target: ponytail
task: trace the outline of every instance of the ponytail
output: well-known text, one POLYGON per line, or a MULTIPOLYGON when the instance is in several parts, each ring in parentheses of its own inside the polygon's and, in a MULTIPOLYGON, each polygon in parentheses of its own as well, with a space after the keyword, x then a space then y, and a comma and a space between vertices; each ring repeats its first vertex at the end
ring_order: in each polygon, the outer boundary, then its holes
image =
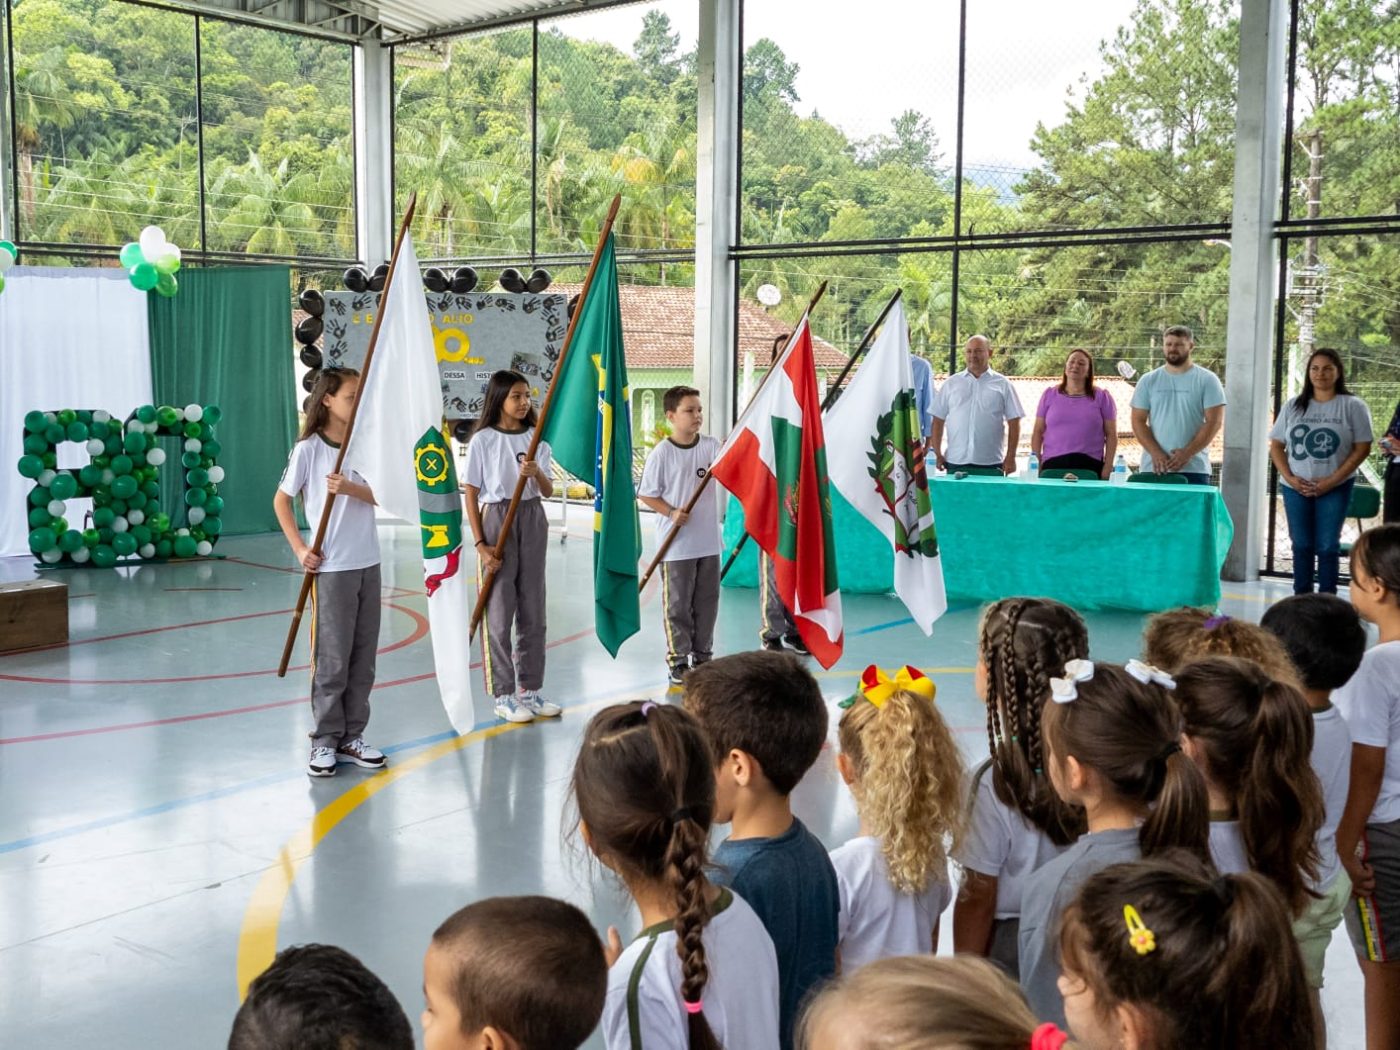
POLYGON ((1316 837, 1326 816, 1321 786, 1310 762, 1314 736, 1314 721, 1305 699, 1292 685, 1271 678, 1254 663, 1229 657, 1213 657, 1192 663, 1178 677, 1177 697, 1184 721, 1184 732, 1197 742, 1205 775, 1234 801, 1250 868, 1273 881, 1294 915, 1300 915, 1314 895, 1310 888, 1320 875, 1316 837))
POLYGON ((1143 857, 1150 857, 1174 849, 1185 850, 1203 859, 1209 859, 1209 805, 1208 794, 1203 777, 1192 761, 1174 744, 1175 749, 1166 757, 1157 759, 1164 767, 1160 792, 1138 834, 1143 857))
POLYGON ((702 935, 710 914, 705 893, 708 885, 704 872, 707 835, 689 815, 677 814, 665 860, 678 906, 675 922, 677 949, 682 969, 681 996, 686 1005, 690 1050, 720 1050, 720 1045, 700 1008, 703 1003, 703 993, 709 978, 709 969, 702 935))

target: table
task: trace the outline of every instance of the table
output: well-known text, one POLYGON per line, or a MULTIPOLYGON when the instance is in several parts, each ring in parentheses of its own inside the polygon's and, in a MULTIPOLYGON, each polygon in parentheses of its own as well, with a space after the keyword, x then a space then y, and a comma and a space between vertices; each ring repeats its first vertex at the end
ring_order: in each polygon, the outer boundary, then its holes
MULTIPOLYGON (((930 485, 949 601, 982 602, 1015 595, 1052 597, 1079 609, 1157 611, 1187 605, 1214 606, 1221 600, 1220 573, 1234 529, 1218 489, 1209 486, 1145 484, 1115 486, 1105 482, 937 476, 930 485)), ((833 491, 833 525, 838 551, 838 574, 843 592, 882 593, 892 590, 892 554, 885 538, 833 491)), ((756 545, 750 542, 723 582, 728 588, 757 586, 756 545)), ((732 497, 724 525, 725 559, 743 531, 742 509, 732 497)))

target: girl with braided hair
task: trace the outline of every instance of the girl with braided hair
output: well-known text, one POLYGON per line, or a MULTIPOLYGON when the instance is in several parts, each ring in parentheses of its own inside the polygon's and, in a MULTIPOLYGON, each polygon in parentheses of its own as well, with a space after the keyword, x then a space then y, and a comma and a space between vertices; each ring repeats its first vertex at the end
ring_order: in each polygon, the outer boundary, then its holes
POLYGON ((967 837, 954 855, 963 868, 962 888, 954 910, 954 950, 989 957, 1013 977, 1019 976, 1018 934, 1022 892, 1027 877, 1077 839, 1084 829, 1083 812, 1059 799, 1048 780, 1040 731, 1041 711, 1050 694, 1050 680, 1069 660, 1088 657, 1088 632, 1076 611, 1054 600, 1035 598, 1007 598, 988 606, 981 623, 975 689, 986 705, 990 758, 973 772, 967 837))
POLYGON ((731 890, 712 885, 704 874, 715 801, 714 761, 708 741, 694 717, 679 707, 649 702, 617 704, 601 711, 589 722, 573 771, 571 789, 578 815, 578 833, 598 860, 621 879, 639 910, 644 930, 624 949, 616 929, 608 930, 609 977, 602 1026, 608 1050, 723 1050, 778 1050, 779 984, 776 954, 771 939, 753 909, 731 890))

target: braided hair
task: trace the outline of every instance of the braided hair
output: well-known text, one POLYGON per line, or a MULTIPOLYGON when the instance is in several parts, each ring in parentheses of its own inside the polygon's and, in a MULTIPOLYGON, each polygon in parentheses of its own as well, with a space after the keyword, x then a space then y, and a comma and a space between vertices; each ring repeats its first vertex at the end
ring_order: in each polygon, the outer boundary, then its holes
POLYGON ((984 614, 980 630, 979 653, 987 672, 987 728, 995 794, 1002 803, 1015 809, 1057 845, 1068 845, 1085 831, 1084 812, 1060 799, 1049 784, 1041 729, 1041 711, 1050 693, 1050 678, 1061 673, 1066 661, 1088 657, 1088 634, 1082 618, 1068 606, 1047 598, 1007 598, 990 605, 984 614))
MULTIPOLYGON (((708 856, 708 835, 714 815, 714 758, 707 738, 692 715, 676 705, 633 702, 606 707, 590 720, 573 770, 572 791, 580 823, 586 828, 588 845, 603 863, 629 883, 646 882, 663 886, 672 894, 676 909, 674 925, 682 971, 681 995, 686 1004, 700 1004, 710 974, 702 935, 709 918, 705 869, 708 856)), ((702 1012, 687 1010, 690 1050, 722 1050, 702 1012)))

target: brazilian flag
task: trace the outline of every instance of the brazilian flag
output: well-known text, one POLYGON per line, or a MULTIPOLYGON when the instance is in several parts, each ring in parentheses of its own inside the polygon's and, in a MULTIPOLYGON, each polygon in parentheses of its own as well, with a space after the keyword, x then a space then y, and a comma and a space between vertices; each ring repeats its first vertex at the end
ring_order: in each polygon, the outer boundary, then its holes
POLYGON ((594 564, 595 620, 598 639, 614 657, 623 642, 640 629, 638 563, 642 549, 632 465, 631 421, 613 237, 609 233, 565 359, 542 435, 550 444, 554 460, 575 477, 594 480, 594 564))

